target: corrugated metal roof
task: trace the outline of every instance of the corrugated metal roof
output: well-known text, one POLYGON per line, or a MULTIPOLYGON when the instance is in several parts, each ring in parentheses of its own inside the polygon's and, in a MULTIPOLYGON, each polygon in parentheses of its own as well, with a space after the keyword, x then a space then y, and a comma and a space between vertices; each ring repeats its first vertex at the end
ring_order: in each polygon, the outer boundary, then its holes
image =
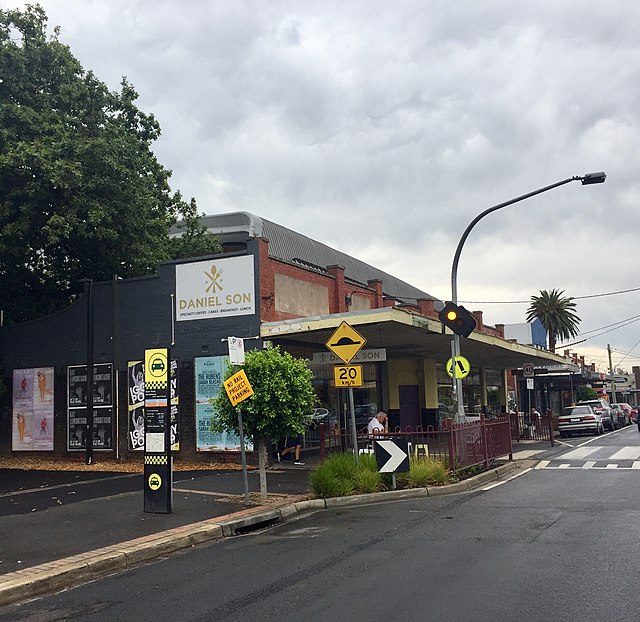
POLYGON ((382 281, 384 294, 411 303, 420 298, 439 300, 433 296, 375 267, 283 226, 247 212, 236 212, 204 217, 204 223, 212 233, 220 234, 223 240, 240 241, 240 236, 245 235, 249 238, 265 238, 269 240, 269 255, 273 258, 303 265, 324 272, 328 266, 339 265, 345 267, 345 279, 366 286, 368 281, 377 279, 382 281))

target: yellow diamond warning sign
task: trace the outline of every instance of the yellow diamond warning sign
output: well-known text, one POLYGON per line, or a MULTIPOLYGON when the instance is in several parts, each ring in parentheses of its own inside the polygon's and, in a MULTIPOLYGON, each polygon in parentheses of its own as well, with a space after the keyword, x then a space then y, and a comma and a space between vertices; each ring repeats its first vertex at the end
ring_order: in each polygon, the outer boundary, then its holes
POLYGON ((344 362, 347 366, 355 356, 366 343, 366 339, 353 328, 347 322, 343 321, 326 343, 326 347, 344 362))

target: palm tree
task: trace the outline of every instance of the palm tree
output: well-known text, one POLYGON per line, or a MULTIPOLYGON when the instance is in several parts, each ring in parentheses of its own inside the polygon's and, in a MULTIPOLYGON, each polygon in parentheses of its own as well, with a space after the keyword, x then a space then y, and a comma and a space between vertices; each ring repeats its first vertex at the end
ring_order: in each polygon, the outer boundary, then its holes
POLYGON ((547 332, 549 341, 549 350, 555 353, 556 339, 566 340, 579 335, 578 325, 582 321, 574 312, 576 305, 572 297, 561 297, 565 292, 553 289, 549 291, 545 290, 540 290, 540 296, 532 296, 532 302, 528 309, 526 318, 529 322, 538 318, 547 332))

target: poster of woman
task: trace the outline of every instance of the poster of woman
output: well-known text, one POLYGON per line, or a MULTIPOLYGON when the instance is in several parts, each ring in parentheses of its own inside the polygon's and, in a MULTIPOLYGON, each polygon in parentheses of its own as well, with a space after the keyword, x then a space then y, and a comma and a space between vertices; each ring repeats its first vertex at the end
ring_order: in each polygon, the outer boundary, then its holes
POLYGON ((12 451, 53 451, 54 442, 53 429, 54 368, 13 369, 12 451))

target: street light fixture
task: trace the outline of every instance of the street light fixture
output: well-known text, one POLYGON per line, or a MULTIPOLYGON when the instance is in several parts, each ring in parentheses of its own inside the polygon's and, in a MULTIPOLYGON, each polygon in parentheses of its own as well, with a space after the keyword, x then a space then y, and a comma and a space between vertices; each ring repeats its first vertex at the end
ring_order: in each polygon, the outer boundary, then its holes
MULTIPOLYGON (((474 218, 464 231, 456 249, 452 265, 451 276, 452 302, 456 305, 458 304, 457 279, 458 264, 463 246, 472 229, 482 218, 495 211, 574 181, 581 181, 582 185, 588 185, 604 183, 606 176, 605 172, 587 173, 582 176, 574 176, 491 207, 481 213, 474 218)), ((460 336, 454 333, 451 346, 453 375, 453 385, 454 395, 457 403, 456 422, 460 424, 464 419, 464 405, 462 391, 462 379, 457 377, 455 361, 460 354, 460 336)))

